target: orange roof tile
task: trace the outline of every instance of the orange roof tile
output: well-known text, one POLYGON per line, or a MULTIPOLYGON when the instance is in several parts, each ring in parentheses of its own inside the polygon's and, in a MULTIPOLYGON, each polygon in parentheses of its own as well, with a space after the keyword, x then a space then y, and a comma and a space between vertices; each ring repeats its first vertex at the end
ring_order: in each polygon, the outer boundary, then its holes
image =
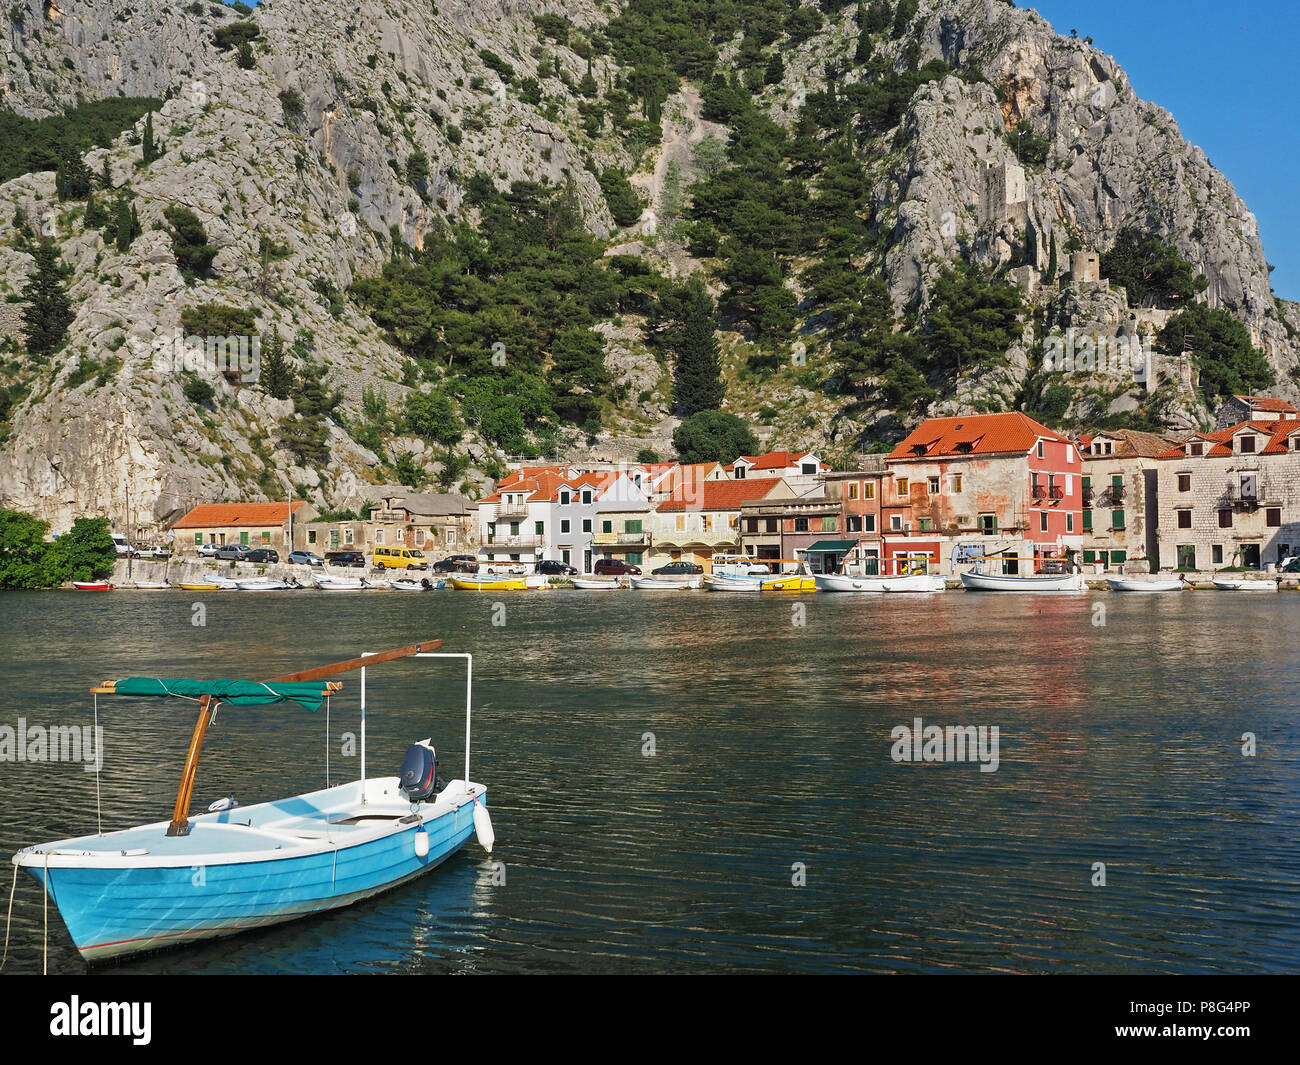
MULTIPOLYGON (((240 527, 263 528, 281 525, 288 521, 289 508, 285 502, 251 502, 247 503, 214 503, 197 505, 174 524, 171 528, 217 528, 240 527)), ((295 501, 292 508, 295 513, 306 504, 302 501, 295 501)))
POLYGON ((1235 398, 1251 405, 1260 411, 1297 414, 1297 408, 1285 401, 1275 397, 1259 397, 1240 395, 1236 395, 1235 398))
POLYGON ((662 512, 685 510, 738 510, 744 503, 764 498, 775 488, 783 482, 781 478, 703 480, 679 486, 657 509, 662 512))
POLYGON ((1176 446, 1156 455, 1156 459, 1174 459, 1187 457, 1186 445, 1193 440, 1200 439, 1213 444, 1205 453, 1205 457, 1228 457, 1234 454, 1232 443, 1233 437, 1244 428, 1250 428, 1262 435, 1269 437, 1267 444, 1257 450, 1256 454, 1285 454, 1292 450, 1288 445, 1288 437, 1300 429, 1300 418, 1258 421, 1244 421, 1230 427, 1212 432, 1195 434, 1176 446))
POLYGON ((1067 443, 1067 439, 1020 412, 928 419, 910 433, 887 457, 888 461, 974 454, 1028 453, 1040 437, 1067 443))

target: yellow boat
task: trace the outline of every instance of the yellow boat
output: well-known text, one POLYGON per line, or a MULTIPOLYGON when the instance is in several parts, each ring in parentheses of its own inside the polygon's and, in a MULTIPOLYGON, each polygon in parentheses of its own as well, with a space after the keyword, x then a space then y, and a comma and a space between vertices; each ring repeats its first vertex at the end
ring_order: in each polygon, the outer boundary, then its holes
POLYGON ((781 576, 768 579, 761 579, 762 592, 791 592, 795 593, 812 592, 817 590, 816 582, 814 576, 793 574, 788 576, 781 576))
POLYGON ((523 576, 516 579, 479 579, 472 577, 453 577, 451 579, 452 587, 458 590, 481 591, 500 591, 527 590, 526 580, 523 576))
POLYGON ((193 591, 206 591, 221 590, 219 585, 208 583, 180 583, 179 586, 182 590, 193 591))

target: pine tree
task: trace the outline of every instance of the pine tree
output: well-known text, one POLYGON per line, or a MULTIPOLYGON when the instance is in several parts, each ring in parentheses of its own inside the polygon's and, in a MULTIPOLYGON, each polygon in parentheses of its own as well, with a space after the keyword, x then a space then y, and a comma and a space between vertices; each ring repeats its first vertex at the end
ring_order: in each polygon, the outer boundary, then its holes
POLYGON ((871 30, 862 4, 860 3, 857 10, 856 21, 859 28, 859 33, 854 56, 854 65, 862 65, 870 61, 873 51, 873 47, 871 39, 871 30))
POLYGON ((158 158, 157 146, 155 142, 153 124, 152 111, 146 116, 142 140, 142 155, 143 161, 146 166, 150 164, 158 158))
POLYGON ((678 342, 674 394, 676 410, 683 418, 702 411, 719 409, 725 394, 725 387, 721 378, 721 364, 716 332, 716 310, 712 299, 699 279, 694 279, 685 286, 682 328, 678 342))
POLYGON ((120 193, 115 210, 114 235, 118 251, 123 252, 128 251, 133 242, 142 232, 134 206, 130 204, 125 195, 120 193))
POLYGON ((113 185, 109 161, 107 153, 102 158, 100 179, 100 185, 102 189, 109 190, 113 188, 113 185))
POLYGON ((102 229, 110 217, 107 210, 95 197, 91 191, 87 196, 86 206, 83 219, 86 229, 102 229))
POLYGON ((64 152, 60 159, 56 172, 56 191, 60 200, 83 199, 89 194, 93 180, 93 175, 78 152, 74 148, 64 152))
POLYGON ((249 43, 245 40, 238 48, 236 60, 238 66, 242 69, 253 69, 256 64, 254 53, 249 43))
POLYGON ((1054 231, 1051 234, 1049 244, 1049 259, 1047 271, 1047 277, 1048 283, 1055 283, 1057 279, 1058 263, 1058 256, 1056 239, 1054 231))
POLYGON ((278 331, 273 328, 263 344, 259 374, 259 383, 263 390, 274 399, 285 400, 295 388, 296 380, 293 366, 286 354, 283 341, 278 331))
POLYGON ((35 269, 21 295, 27 304, 23 314, 28 350, 32 355, 51 355, 63 342, 74 316, 65 289, 65 270, 60 258, 57 246, 52 240, 45 239, 34 249, 35 269))

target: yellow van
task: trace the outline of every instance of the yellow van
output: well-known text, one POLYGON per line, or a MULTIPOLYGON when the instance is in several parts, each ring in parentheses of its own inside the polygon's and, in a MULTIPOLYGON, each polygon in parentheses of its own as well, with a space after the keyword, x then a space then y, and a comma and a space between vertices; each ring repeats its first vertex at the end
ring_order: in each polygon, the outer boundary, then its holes
POLYGON ((427 563, 422 552, 418 550, 397 546, 375 546, 373 550, 373 565, 377 568, 410 569, 422 570, 427 568, 427 563))

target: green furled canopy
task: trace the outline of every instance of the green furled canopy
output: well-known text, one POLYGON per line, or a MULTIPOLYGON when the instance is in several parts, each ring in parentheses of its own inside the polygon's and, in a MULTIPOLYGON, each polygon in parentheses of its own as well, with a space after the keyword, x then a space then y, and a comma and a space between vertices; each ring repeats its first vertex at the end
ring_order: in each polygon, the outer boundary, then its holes
POLYGON ((195 699, 208 694, 227 706, 248 707, 291 701, 298 703, 311 712, 318 711, 323 701, 325 684, 321 681, 309 682, 259 682, 225 679, 214 680, 168 679, 141 677, 131 677, 116 681, 115 693, 119 695, 142 696, 173 696, 195 699))

